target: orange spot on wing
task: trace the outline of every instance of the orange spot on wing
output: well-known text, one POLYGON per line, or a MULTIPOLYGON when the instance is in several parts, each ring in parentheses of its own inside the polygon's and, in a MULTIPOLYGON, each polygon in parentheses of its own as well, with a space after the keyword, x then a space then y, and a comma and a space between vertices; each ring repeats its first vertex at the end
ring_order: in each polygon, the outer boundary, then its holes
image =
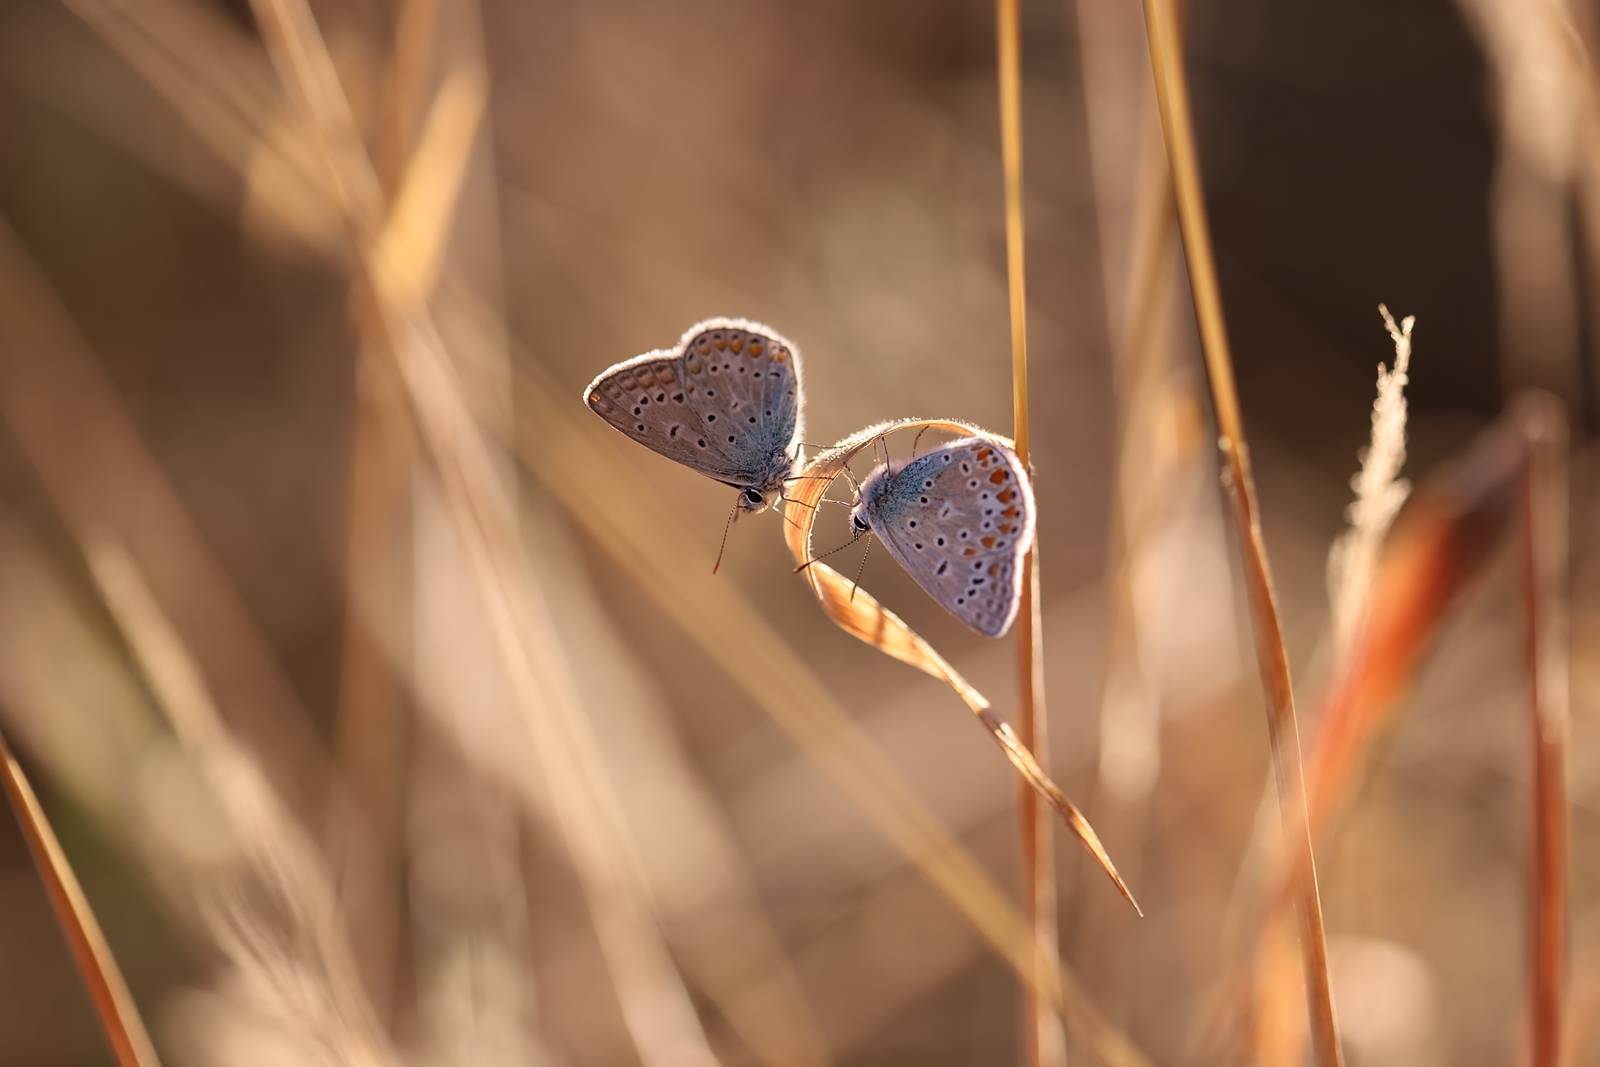
POLYGON ((1002 468, 996 470, 989 478, 990 483, 999 484, 1004 482, 1008 476, 1005 470, 1002 468))
POLYGON ((981 542, 985 548, 990 549, 994 548, 995 538, 992 536, 986 536, 981 538, 981 542))
POLYGON ((976 549, 971 547, 967 547, 964 551, 964 556, 971 556, 976 554, 976 549))

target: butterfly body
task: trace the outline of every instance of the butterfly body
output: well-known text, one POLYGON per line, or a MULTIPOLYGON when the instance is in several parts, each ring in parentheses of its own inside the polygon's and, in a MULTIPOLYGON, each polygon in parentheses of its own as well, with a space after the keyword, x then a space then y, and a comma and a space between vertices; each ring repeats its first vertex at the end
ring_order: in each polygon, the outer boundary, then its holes
POLYGON ((968 437, 948 443, 906 463, 880 465, 863 482, 850 520, 855 533, 873 532, 925 591, 970 628, 993 638, 1005 633, 1015 616, 1021 597, 1022 559, 1033 543, 1034 501, 1027 473, 1013 451, 984 437, 968 437))
POLYGON ((799 349, 767 326, 739 319, 712 319, 690 328, 675 349, 654 351, 615 365, 597 377, 584 393, 585 403, 615 428, 662 455, 740 491, 738 507, 756 513, 776 503, 799 463, 802 427, 802 391, 799 349))

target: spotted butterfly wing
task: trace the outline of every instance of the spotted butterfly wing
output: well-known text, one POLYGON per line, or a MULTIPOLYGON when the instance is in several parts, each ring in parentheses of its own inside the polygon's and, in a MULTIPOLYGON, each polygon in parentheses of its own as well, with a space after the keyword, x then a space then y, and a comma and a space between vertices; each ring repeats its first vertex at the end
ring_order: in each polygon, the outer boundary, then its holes
POLYGON ((924 590, 970 628, 993 638, 1005 634, 1015 616, 1021 598, 1022 558, 1033 543, 1035 506, 1029 479, 1015 453, 987 438, 971 437, 953 441, 898 467, 881 466, 863 483, 857 513, 924 590))
POLYGON ((802 399, 799 349, 769 327, 743 320, 716 319, 692 326, 674 350, 651 352, 611 367, 595 379, 584 393, 587 405, 614 427, 658 453, 723 483, 760 491, 779 491, 798 460, 802 399))

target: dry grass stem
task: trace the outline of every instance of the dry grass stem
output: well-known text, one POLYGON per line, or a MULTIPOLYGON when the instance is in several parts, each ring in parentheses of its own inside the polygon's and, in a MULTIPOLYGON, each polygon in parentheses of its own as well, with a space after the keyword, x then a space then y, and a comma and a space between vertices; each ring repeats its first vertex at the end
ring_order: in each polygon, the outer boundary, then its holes
POLYGON ((159 1067, 159 1060, 125 982, 96 919, 32 789, 4 737, 0 735, 0 776, 52 907, 118 1067, 159 1067))
MULTIPOLYGON (((254 10, 281 78, 316 143, 380 312, 384 346, 399 366, 419 429, 437 471, 548 788, 549 816, 574 860, 634 1046, 648 1067, 706 1067, 717 1062, 661 935, 589 727, 582 716, 567 665, 558 650, 547 608, 538 596, 509 499, 483 435, 467 405, 456 371, 421 298, 427 273, 414 256, 438 245, 426 239, 385 238, 382 193, 310 9, 295 0, 259 0, 254 10)), ((397 216, 393 222, 443 228, 447 221, 437 214, 417 220, 397 216)), ((456 161, 424 160, 419 165, 452 173, 456 161)), ((429 201, 438 209, 454 208, 436 196, 429 201)))
MULTIPOLYGON (((727 584, 703 581, 712 559, 696 541, 682 534, 671 515, 653 504, 653 494, 616 454, 609 433, 578 418, 560 389, 529 368, 519 377, 519 456, 639 587, 703 646, 706 651, 839 786, 890 841, 904 853, 1025 981, 1040 981, 1046 995, 1061 1006, 1068 1027, 1109 1064, 1136 1067, 1149 1061, 1095 1010, 1069 970, 1040 977, 1029 927, 998 887, 874 748, 815 672, 783 640, 759 612, 727 584)), ((968 703, 987 710, 987 703, 929 647, 861 590, 851 602, 849 580, 815 563, 806 572, 816 572, 830 617, 856 636, 954 686, 968 703)), ((792 504, 790 516, 809 525, 809 509, 792 504)), ((953 422, 945 425, 965 434, 973 428, 953 422)), ((801 480, 797 488, 820 484, 801 480)))
MULTIPOLYGON (((406 188, 458 188, 462 156, 472 142, 460 129, 462 118, 450 123, 437 118, 452 113, 474 123, 481 108, 482 76, 471 70, 454 78, 465 89, 455 95, 467 107, 452 106, 449 96, 440 97, 431 110, 427 130, 439 132, 431 138, 426 131, 422 136, 444 152, 417 153, 418 172, 433 172, 433 177, 404 176, 406 188)), ((436 193, 424 199, 433 209, 401 212, 389 224, 391 233, 381 240, 387 250, 415 261, 414 276, 427 280, 438 277, 438 256, 442 254, 452 197, 436 193)), ((754 1049, 772 1049, 774 1040, 759 1033, 759 1022, 752 1021, 751 1010, 761 1008, 762 1000, 748 989, 730 990, 712 979, 707 988, 754 1049)), ((302 157, 314 161, 316 154, 302 147, 304 141, 275 139, 258 144, 250 166, 272 172, 291 170, 302 157)), ((199 133, 229 143, 236 140, 250 141, 256 125, 265 125, 274 107, 275 87, 268 85, 273 91, 255 112, 230 116, 235 125, 221 129, 200 126, 199 133)), ((292 219, 301 206, 295 202, 299 195, 282 183, 266 183, 257 190, 263 207, 275 212, 283 221, 292 219)), ((214 69, 202 63, 197 69, 185 71, 185 77, 218 92, 229 90, 229 71, 214 69)), ((391 374, 371 367, 362 375, 376 393, 382 393, 391 374)), ((410 296, 423 296, 422 287, 404 283, 405 272, 391 265, 390 276, 406 285, 410 296)), ((320 183, 313 183, 304 194, 309 199, 326 201, 320 183)), ((396 59, 396 67, 413 67, 422 61, 415 56, 396 59)), ((629 936, 612 937, 613 942, 626 956, 629 936)), ((809 1024, 802 1020, 788 1029, 803 1032, 809 1024)), ((176 79, 155 83, 170 96, 174 95, 166 87, 176 79)), ((325 230, 320 232, 323 239, 337 238, 339 227, 331 235, 325 230)), ((342 262, 350 260, 338 247, 335 258, 342 262)), ((311 163, 313 180, 321 173, 316 163, 311 163)), ((649 984, 634 982, 635 991, 649 984)), ((402 185, 402 178, 397 175, 392 184, 402 185)), ((804 1004, 800 1000, 798 1010, 804 1015, 804 1004)), ((385 343, 381 331, 376 343, 385 343)), ((121 39, 107 36, 116 45, 121 39)), ((796 1000, 791 994, 789 1001, 792 1008, 796 1000)), ((769 975, 766 984, 777 980, 769 975)))
POLYGON ((242 869, 225 871, 207 880, 200 894, 204 916, 215 940, 233 965, 235 992, 249 1013, 272 1021, 318 1063, 340 1067, 377 1067, 399 1063, 368 1003, 344 937, 333 887, 318 853, 252 759, 229 734, 196 665, 124 548, 106 534, 87 538, 84 549, 99 589, 182 745, 194 755, 231 828, 244 858, 242 869))
POLYGON ((1371 439, 1362 458, 1362 469, 1351 481, 1357 497, 1346 511, 1350 527, 1331 547, 1327 564, 1336 657, 1348 649, 1365 616, 1380 547, 1394 518, 1410 491, 1409 483, 1398 476, 1405 459, 1407 406, 1404 391, 1408 378, 1414 316, 1408 316, 1398 326, 1384 305, 1378 307, 1395 346, 1394 371, 1378 365, 1377 397, 1373 405, 1371 439))
POLYGON ((1269 565, 1260 530, 1256 500, 1223 317, 1191 119, 1181 41, 1171 0, 1145 0, 1147 31, 1190 278, 1244 562, 1261 675, 1267 702, 1269 740, 1299 915, 1313 1045, 1319 1065, 1333 1067, 1342 1061, 1329 978, 1326 941, 1309 829, 1292 683, 1269 565))
POLYGON ((1545 393, 1522 397, 1519 415, 1528 450, 1522 545, 1530 723, 1533 742, 1532 847, 1530 901, 1530 1064, 1534 1067, 1555 1067, 1561 1059, 1562 1012, 1566 989, 1570 844, 1570 805, 1567 768, 1570 731, 1567 602, 1568 515, 1567 436, 1565 416, 1559 400, 1545 393))
MULTIPOLYGON (((1000 116, 1004 188, 1015 448, 1024 469, 1029 467, 1029 422, 1023 186, 1019 0, 996 0, 1000 116)), ((1024 915, 1032 925, 1044 966, 1056 971, 1059 946, 1055 861, 1046 802, 1026 775, 1018 784, 1019 851, 1024 915)), ((1022 599, 1015 623, 1018 660, 1018 703, 1016 719, 1019 746, 1035 754, 1040 775, 1048 779, 1048 724, 1042 656, 1042 619, 1039 592, 1039 548, 1037 536, 1021 564, 1022 599)), ((1051 1005, 1035 994, 1036 982, 1024 986, 1021 1058, 1024 1064, 1051 1067, 1065 1064, 1066 1054, 1060 1022, 1051 1005)))

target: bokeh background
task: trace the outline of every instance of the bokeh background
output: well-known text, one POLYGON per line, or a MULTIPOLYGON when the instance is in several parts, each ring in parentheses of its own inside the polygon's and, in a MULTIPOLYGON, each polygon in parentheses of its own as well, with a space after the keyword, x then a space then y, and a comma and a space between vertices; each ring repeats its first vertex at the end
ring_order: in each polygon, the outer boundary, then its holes
MULTIPOLYGON (((395 197, 435 151, 461 159, 428 304, 511 500, 590 756, 579 776, 623 858, 608 869, 561 831, 562 784, 520 713, 435 466, 385 359, 328 178, 242 0, 9 0, 0 7, 0 728, 19 751, 166 1063, 632 1064, 642 1062, 599 915, 607 892, 644 899, 674 989, 721 1063, 990 1064, 1016 1057, 1017 977, 716 657, 716 619, 687 625, 595 530, 638 523, 667 550, 648 557, 758 614, 984 869, 1016 892, 1015 790, 1008 766, 951 692, 834 629, 792 572, 776 514, 735 524, 719 575, 709 573, 730 493, 620 439, 581 408, 580 390, 599 371, 717 314, 768 321, 804 351, 808 440, 822 445, 887 417, 955 417, 1009 433, 1011 397, 993 9, 984 3, 808 0, 321 0, 311 5, 383 192, 395 197), (174 728, 114 575, 134 574, 195 664, 246 772, 221 773, 174 728), (227 781, 265 783, 332 909, 309 927, 238 890, 274 834, 239 818, 227 781), (216 914, 256 904, 265 929, 321 932, 263 975, 216 914), (326 1037, 348 1030, 384 1056, 366 1061, 326 1037)), ((1336 654, 1324 574, 1368 434, 1378 363, 1394 360, 1377 304, 1416 318, 1406 476, 1421 487, 1470 451, 1520 388, 1553 390, 1571 416, 1573 944, 1570 1063, 1600 1056, 1600 765, 1592 432, 1598 419, 1594 88, 1571 54, 1592 13, 1581 0, 1532 18, 1509 0, 1191 0, 1188 55, 1223 294, 1308 745, 1336 654)), ((1096 824, 1147 913, 1138 921, 1066 835, 1058 835, 1062 953, 1101 1012, 1156 1064, 1300 1060, 1228 1024, 1254 914, 1252 841, 1269 783, 1265 721, 1179 249, 1147 192, 1165 165, 1153 123, 1142 15, 1133 0, 1028 0, 1023 6, 1028 315, 1053 773, 1096 824)), ((1360 1066, 1515 1063, 1524 1035, 1529 751, 1516 538, 1502 522, 1426 640, 1371 765, 1319 855, 1345 1040, 1360 1066)), ((113 1063, 14 819, 0 820, 0 1065, 113 1063)), ((1009 714, 1015 699, 1013 644, 968 634, 879 552, 862 579, 1009 714)), ((842 509, 822 515, 819 546, 846 539, 842 509)))

